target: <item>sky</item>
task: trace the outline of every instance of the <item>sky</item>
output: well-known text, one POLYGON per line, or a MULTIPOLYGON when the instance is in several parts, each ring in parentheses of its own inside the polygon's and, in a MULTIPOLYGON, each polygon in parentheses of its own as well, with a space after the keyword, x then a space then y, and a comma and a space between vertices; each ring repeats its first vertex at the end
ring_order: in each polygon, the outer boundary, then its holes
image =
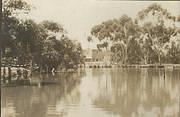
MULTIPOLYGON (((138 1, 140 2, 135 1, 131 1, 105 0, 25 0, 27 1, 34 7, 31 11, 26 17, 26 18, 30 18, 36 20, 34 21, 40 22, 44 20, 49 20, 57 22, 63 26, 67 31, 69 36, 73 39, 75 39, 82 43, 81 44, 83 48, 94 48, 97 46, 93 43, 89 43, 87 40, 87 36, 90 35, 90 31, 92 27, 100 23, 109 19, 118 18, 124 14, 126 14, 131 17, 135 18, 138 11, 145 8, 154 2, 150 1, 148 2, 138 1)), ((155 3, 161 4, 163 8, 165 8, 174 15, 180 14, 180 2, 175 1, 177 2, 157 2, 155 3)))

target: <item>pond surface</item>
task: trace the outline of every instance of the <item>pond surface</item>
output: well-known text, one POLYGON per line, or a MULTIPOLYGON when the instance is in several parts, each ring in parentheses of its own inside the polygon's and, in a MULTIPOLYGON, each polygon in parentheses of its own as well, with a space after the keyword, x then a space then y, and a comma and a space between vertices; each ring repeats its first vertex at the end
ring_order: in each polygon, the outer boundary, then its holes
POLYGON ((100 69, 88 69, 82 70, 77 73, 69 74, 68 73, 52 75, 34 75, 32 80, 54 80, 59 83, 56 85, 34 86, 4 87, 1 88, 1 116, 4 117, 180 117, 180 69, 173 69, 175 70, 167 69, 165 72, 165 79, 163 69, 122 69, 108 68, 100 69))

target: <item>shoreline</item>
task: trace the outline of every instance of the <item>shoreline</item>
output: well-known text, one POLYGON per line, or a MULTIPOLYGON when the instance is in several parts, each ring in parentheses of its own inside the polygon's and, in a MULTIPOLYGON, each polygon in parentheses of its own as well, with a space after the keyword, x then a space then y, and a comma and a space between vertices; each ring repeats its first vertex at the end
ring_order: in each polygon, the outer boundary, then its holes
MULTIPOLYGON (((130 64, 124 65, 125 64, 120 65, 112 64, 110 65, 105 65, 101 66, 97 65, 79 66, 78 69, 81 68, 79 69, 84 68, 100 68, 98 69, 103 68, 166 68, 171 69, 176 68, 180 68, 180 64, 160 64, 162 65, 158 64, 145 64, 147 65, 143 64, 130 64)), ((74 69, 70 69, 66 71, 62 70, 63 71, 59 70, 58 70, 53 73, 73 73, 77 71, 77 68, 76 70, 74 69)), ((12 72, 15 72, 18 67, 17 66, 13 66, 12 72)), ((5 68, 1 66, 1 71, 3 74, 3 68, 5 68)), ((45 73, 47 72, 43 72, 41 73, 45 73)), ((33 74, 33 71, 32 72, 33 74)))
POLYGON ((96 65, 83 66, 79 68, 166 68, 171 69, 176 68, 180 68, 180 64, 160 64, 162 65, 158 64, 145 64, 147 65, 143 64, 132 64, 122 65, 124 64, 120 65, 115 65, 111 64, 113 65, 106 65, 102 66, 96 65))
POLYGON ((122 65, 117 67, 128 68, 180 68, 180 64, 160 64, 162 65, 154 64, 149 64, 145 65, 122 65))

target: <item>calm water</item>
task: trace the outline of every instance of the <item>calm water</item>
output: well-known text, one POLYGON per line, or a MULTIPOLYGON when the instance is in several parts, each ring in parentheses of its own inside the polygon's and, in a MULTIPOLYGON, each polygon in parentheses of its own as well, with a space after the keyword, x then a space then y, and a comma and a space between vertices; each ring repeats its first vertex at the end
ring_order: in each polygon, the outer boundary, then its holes
POLYGON ((49 75, 36 75, 32 78, 37 81, 44 80, 55 80, 60 84, 56 85, 25 87, 21 86, 17 87, 2 87, 1 104, 1 116, 4 117, 180 117, 180 70, 166 70, 166 78, 164 79, 162 69, 87 69, 80 72, 72 74, 56 74, 55 76, 49 75))

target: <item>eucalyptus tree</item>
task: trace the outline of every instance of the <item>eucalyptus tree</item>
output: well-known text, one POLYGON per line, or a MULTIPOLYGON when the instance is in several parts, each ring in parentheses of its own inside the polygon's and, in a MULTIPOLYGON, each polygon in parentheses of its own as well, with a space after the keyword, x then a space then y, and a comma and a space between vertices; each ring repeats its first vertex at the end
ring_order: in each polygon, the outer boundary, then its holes
POLYGON ((62 25, 59 24, 53 21, 43 20, 45 21, 43 21, 39 24, 43 26, 45 30, 56 33, 60 33, 59 32, 63 34, 65 33, 65 31, 62 25))
POLYGON ((16 44, 17 54, 19 58, 19 61, 21 61, 23 65, 24 64, 27 62, 25 61, 29 62, 36 59, 39 55, 39 53, 41 53, 44 39, 46 36, 47 35, 42 27, 41 27, 36 23, 32 20, 24 20, 26 21, 21 21, 21 22, 16 28, 16 44))
POLYGON ((62 26, 59 24, 55 22, 46 20, 47 21, 43 21, 39 24, 37 25, 43 29, 43 33, 41 33, 45 35, 44 36, 42 42, 42 51, 40 53, 39 59, 38 63, 41 68, 48 72, 52 71, 51 70, 51 69, 56 68, 58 67, 60 59, 60 55, 58 50, 57 49, 56 50, 58 43, 59 45, 58 40, 57 34, 62 33, 63 33, 64 30, 62 26))
POLYGON ((82 63, 84 62, 83 57, 82 48, 80 43, 75 40, 71 40, 68 36, 64 36, 60 41, 62 46, 61 49, 62 47, 61 55, 63 55, 62 58, 61 66, 62 65, 67 69, 77 67, 77 65, 82 63))
MULTIPOLYGON (((131 38, 138 37, 139 33, 138 31, 140 30, 138 26, 133 20, 133 19, 127 16, 128 15, 124 15, 117 19, 109 20, 101 23, 101 24, 94 26, 91 31, 91 35, 99 40, 99 41, 103 43, 97 44, 98 48, 106 48, 106 50, 108 46, 113 46, 113 44, 116 44, 114 47, 118 47, 116 46, 119 45, 124 48, 123 51, 119 51, 117 52, 122 52, 121 54, 122 60, 125 65, 127 61, 128 49, 128 45, 131 38), (118 44, 116 43, 120 43, 118 44)), ((121 55, 119 54, 115 53, 117 55, 121 55)), ((114 50, 113 52, 115 52, 114 50)))
MULTIPOLYGON (((166 61, 168 54, 166 54, 172 52, 167 49, 167 44, 171 45, 178 50, 178 48, 170 42, 171 37, 172 38, 178 43, 180 43, 180 42, 175 39, 180 32, 180 30, 177 24, 179 24, 180 18, 178 14, 178 16, 174 16, 170 14, 167 10, 163 8, 159 5, 155 3, 156 4, 152 4, 146 8, 137 13, 137 17, 136 19, 132 19, 126 15, 121 16, 119 19, 114 19, 105 21, 100 24, 94 26, 91 30, 91 34, 92 38, 88 38, 88 40, 97 39, 100 41, 97 45, 97 49, 106 48, 106 50, 110 47, 112 52, 114 53, 113 58, 116 62, 118 62, 122 61, 122 63, 132 63, 133 59, 138 62, 143 61, 144 64, 151 63, 161 63, 166 61)), ((176 55, 172 55, 178 59, 178 51, 176 51, 176 55)), ((170 55, 174 53, 169 54, 170 55)), ((169 47, 170 50, 170 45, 169 47)))
MULTIPOLYGON (((143 29, 144 27, 143 34, 146 35, 146 38, 151 41, 151 47, 153 50, 153 51, 157 53, 158 62, 161 64, 163 56, 165 56, 164 53, 164 48, 166 43, 168 43, 171 36, 175 36, 177 34, 176 25, 175 27, 175 22, 176 22, 178 18, 175 18, 177 17, 171 15, 167 10, 167 9, 162 8, 160 5, 156 4, 151 4, 151 5, 147 7, 148 8, 142 10, 138 13, 138 17, 137 20, 140 21, 139 25, 142 25, 143 29), (167 25, 168 24, 170 25, 167 25)), ((147 55, 148 54, 144 55, 147 56, 147 55)), ((145 50, 148 51, 150 50, 145 50)), ((146 46, 145 48, 147 48, 146 46)))
POLYGON ((111 48, 111 52, 113 52, 112 59, 113 62, 118 63, 118 64, 122 62, 123 60, 122 61, 124 54, 122 53, 125 53, 125 46, 123 42, 121 42, 113 44, 111 48))
POLYGON ((26 1, 22 0, 3 0, 3 4, 2 9, 3 17, 16 16, 20 14, 25 14, 29 13, 29 12, 31 9, 31 7, 26 1))
POLYGON ((27 20, 23 20, 18 17, 18 15, 22 14, 29 13, 31 6, 26 2, 22 0, 6 0, 8 1, 4 1, 2 13, 2 38, 3 46, 1 47, 3 51, 4 57, 9 58, 18 58, 19 64, 32 64, 30 65, 36 64, 41 68, 49 72, 52 68, 56 68, 60 65, 65 64, 63 63, 71 64, 71 66, 79 64, 82 60, 82 49, 80 44, 76 42, 74 42, 68 37, 66 32, 63 27, 59 24, 55 22, 46 20, 38 24, 34 21, 29 19, 27 20))
POLYGON ((153 47, 153 43, 152 40, 148 37, 147 28, 153 30, 152 27, 153 27, 151 23, 152 22, 147 22, 149 23, 144 24, 142 28, 141 29, 141 33, 142 33, 138 39, 138 42, 141 48, 142 54, 142 60, 144 64, 147 64, 155 62, 157 58, 156 56, 157 54, 155 50, 153 50, 152 45, 153 47))
POLYGON ((175 36, 170 38, 170 42, 165 45, 166 53, 166 62, 175 64, 179 64, 180 62, 180 34, 179 34, 175 36))
POLYGON ((40 65, 45 71, 50 72, 53 68, 57 69, 60 65, 61 68, 65 68, 67 69, 72 68, 75 66, 76 66, 82 62, 83 62, 82 50, 81 45, 77 42, 70 39, 66 33, 65 29, 59 24, 55 22, 51 21, 44 21, 39 24, 44 29, 46 36, 44 39, 43 43, 43 47, 42 52, 40 58, 41 58, 40 65))
POLYGON ((133 37, 129 39, 129 44, 127 46, 127 51, 128 49, 127 54, 127 62, 130 64, 140 64, 141 63, 142 55, 142 51, 139 43, 138 42, 138 38, 140 37, 136 38, 138 37, 133 37))
POLYGON ((22 0, 5 0, 7 1, 3 1, 2 12, 2 28, 1 41, 2 45, 1 47, 3 55, 4 56, 6 56, 6 49, 9 50, 8 54, 11 53, 11 56, 15 56, 16 51, 16 47, 15 43, 17 38, 16 37, 17 30, 16 29, 21 22, 17 17, 18 15, 22 14, 29 13, 31 6, 26 2, 22 0))

